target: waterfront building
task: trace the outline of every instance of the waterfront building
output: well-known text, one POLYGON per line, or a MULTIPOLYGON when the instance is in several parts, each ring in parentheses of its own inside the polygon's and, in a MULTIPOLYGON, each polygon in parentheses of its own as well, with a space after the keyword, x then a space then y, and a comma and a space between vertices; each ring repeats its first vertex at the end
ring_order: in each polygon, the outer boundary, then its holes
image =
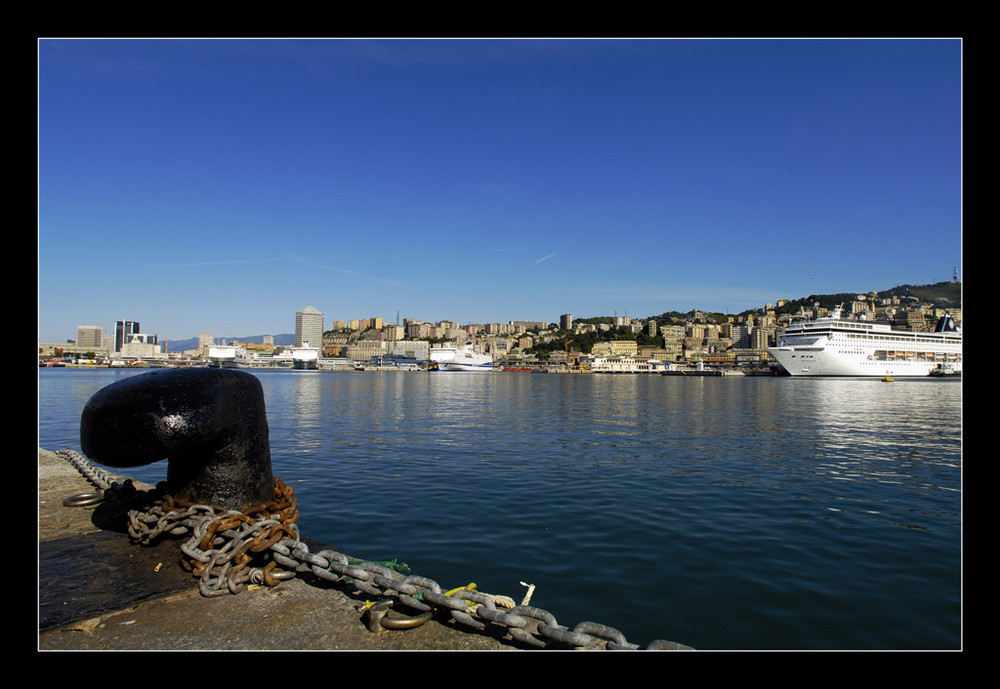
POLYGON ((123 346, 128 340, 128 338, 131 334, 140 332, 140 323, 136 321, 123 321, 116 321, 115 331, 114 352, 120 352, 123 346))
POLYGON ((358 340, 357 342, 347 345, 343 353, 347 358, 356 362, 368 363, 373 356, 384 354, 388 352, 387 343, 380 340, 358 340))
POLYGON ((382 369, 418 370, 419 366, 417 359, 403 355, 391 354, 383 354, 372 355, 369 365, 375 368, 382 369))
POLYGON ((138 321, 116 321, 114 347, 114 351, 123 357, 139 359, 159 357, 162 353, 161 348, 157 341, 157 336, 153 334, 142 333, 138 321))
POLYGON ((295 313, 295 347, 301 347, 305 342, 314 347, 322 347, 324 329, 323 324, 324 314, 310 305, 295 313))
POLYGON ((425 361, 429 359, 429 353, 430 345, 428 341, 412 340, 401 340, 393 343, 392 350, 392 355, 416 359, 419 361, 425 361))
POLYGON ((595 373, 658 373, 668 370, 665 362, 656 358, 625 355, 592 355, 581 357, 580 363, 595 373))
POLYGON ((133 333, 127 336, 127 340, 123 343, 118 351, 122 358, 131 359, 157 359, 163 357, 162 348, 157 342, 157 336, 148 334, 137 333, 133 333))
POLYGON ((95 350, 103 350, 107 339, 105 330, 102 326, 82 325, 77 325, 77 335, 76 344, 81 347, 86 348, 92 348, 95 350))

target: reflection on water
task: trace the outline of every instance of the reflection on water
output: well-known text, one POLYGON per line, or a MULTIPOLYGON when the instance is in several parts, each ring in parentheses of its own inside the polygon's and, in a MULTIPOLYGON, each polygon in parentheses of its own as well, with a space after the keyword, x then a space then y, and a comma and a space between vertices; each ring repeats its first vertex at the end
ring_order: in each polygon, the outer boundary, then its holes
MULTIPOLYGON (((361 558, 405 560, 416 572, 452 587, 476 580, 481 589, 519 597, 521 580, 537 584, 535 602, 567 625, 589 618, 618 628, 636 643, 666 637, 700 648, 956 648, 960 641, 961 382, 944 380, 897 381, 778 378, 697 378, 652 376, 423 373, 342 373, 277 371, 256 373, 265 388, 274 472, 297 490, 303 533, 361 558)), ((79 445, 63 431, 77 421, 87 397, 110 380, 101 373, 54 371, 40 374, 40 445, 55 448, 79 445)))

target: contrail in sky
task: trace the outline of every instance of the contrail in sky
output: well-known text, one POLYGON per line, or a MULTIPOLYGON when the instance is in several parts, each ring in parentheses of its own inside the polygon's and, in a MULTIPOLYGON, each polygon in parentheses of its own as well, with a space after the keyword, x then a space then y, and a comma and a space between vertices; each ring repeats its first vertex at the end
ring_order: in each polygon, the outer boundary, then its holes
POLYGON ((231 260, 223 261, 215 261, 197 262, 153 265, 149 267, 183 267, 202 266, 221 265, 250 263, 275 261, 284 260, 279 258, 266 258, 262 259, 231 260))
POLYGON ((536 265, 556 255, 556 253, 554 252, 535 261, 532 265, 536 265))

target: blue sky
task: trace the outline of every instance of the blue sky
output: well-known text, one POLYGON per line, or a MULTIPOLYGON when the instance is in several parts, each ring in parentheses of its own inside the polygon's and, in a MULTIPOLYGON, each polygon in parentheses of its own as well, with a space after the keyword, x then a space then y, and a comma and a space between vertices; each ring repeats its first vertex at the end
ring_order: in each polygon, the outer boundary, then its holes
POLYGON ((163 341, 211 332, 222 338, 294 332, 294 312, 311 303, 331 321, 370 317, 489 322, 626 314, 637 317, 696 308, 734 313, 780 299, 948 280, 961 260, 962 42, 947 40, 57 40, 38 43, 38 293, 39 341, 74 339, 77 325, 136 320, 163 341))

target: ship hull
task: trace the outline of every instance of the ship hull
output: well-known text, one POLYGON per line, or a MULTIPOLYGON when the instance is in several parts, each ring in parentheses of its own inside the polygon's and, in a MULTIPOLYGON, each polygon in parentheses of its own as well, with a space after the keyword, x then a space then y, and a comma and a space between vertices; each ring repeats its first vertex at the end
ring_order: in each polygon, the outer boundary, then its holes
POLYGON ((439 370, 444 371, 482 372, 492 372, 494 364, 490 361, 479 364, 464 363, 453 361, 449 362, 442 362, 438 364, 439 370))
POLYGON ((221 359, 217 360, 211 360, 208 362, 208 366, 213 368, 236 369, 245 369, 250 367, 247 363, 231 359, 221 359))
POLYGON ((311 347, 305 342, 302 346, 292 347, 292 361, 293 369, 298 370, 318 370, 319 348, 311 347))
MULTIPOLYGON (((863 354, 848 355, 815 348, 775 347, 768 350, 770 355, 792 376, 867 377, 927 377, 940 366, 934 361, 882 361, 863 354)), ((960 374, 962 369, 961 361, 950 364, 955 373, 960 374)))

